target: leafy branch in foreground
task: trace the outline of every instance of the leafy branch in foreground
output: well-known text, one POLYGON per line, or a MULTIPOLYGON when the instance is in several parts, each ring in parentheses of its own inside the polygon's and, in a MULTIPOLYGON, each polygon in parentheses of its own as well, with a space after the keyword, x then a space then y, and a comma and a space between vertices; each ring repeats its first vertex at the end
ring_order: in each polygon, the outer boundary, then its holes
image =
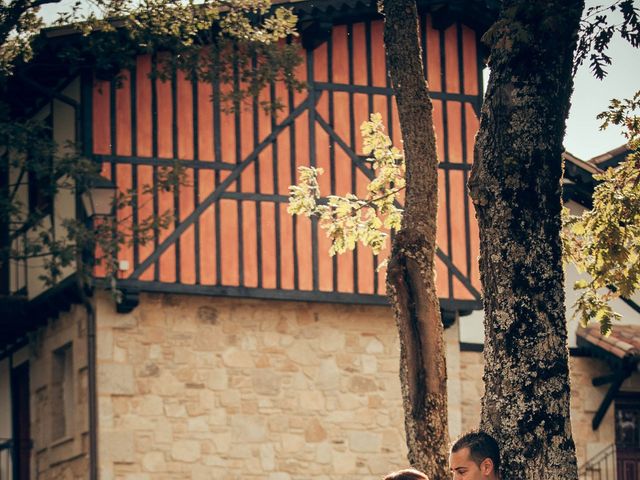
POLYGON ((403 154, 392 145, 390 138, 385 133, 380 113, 374 113, 360 128, 363 141, 363 150, 366 155, 373 155, 366 160, 371 162, 376 176, 368 185, 366 198, 361 199, 351 192, 344 196, 330 195, 322 199, 317 177, 323 173, 323 169, 312 167, 299 167, 299 185, 289 186, 290 194, 288 212, 293 215, 303 215, 318 218, 321 226, 332 241, 330 256, 354 249, 358 242, 370 247, 376 256, 385 246, 388 235, 383 229, 392 231, 400 229, 403 211, 396 206, 399 193, 405 188, 405 166, 403 154))
POLYGON ((588 274, 590 279, 577 281, 574 286, 581 293, 576 303, 575 315, 579 315, 584 326, 593 319, 600 323, 602 334, 610 334, 613 322, 622 317, 611 308, 609 301, 619 297, 628 298, 640 288, 640 117, 635 114, 640 108, 640 90, 630 100, 612 100, 608 109, 597 117, 604 120, 601 130, 612 124, 624 127, 630 153, 621 164, 593 177, 600 182, 595 188, 593 198, 593 208, 578 216, 565 215, 564 250, 566 260, 575 264, 579 272, 588 274))
POLYGON ((113 207, 114 216, 100 219, 89 229, 83 219, 54 217, 53 202, 64 189, 73 198, 84 191, 88 182, 100 173, 96 160, 79 155, 81 145, 58 145, 53 139, 51 122, 29 118, 18 101, 13 101, 12 90, 29 68, 24 65, 40 54, 46 55, 48 63, 68 67, 70 76, 76 75, 84 68, 92 69, 98 79, 114 80, 121 87, 121 72, 134 65, 139 54, 150 53, 157 59, 150 77, 170 81, 181 71, 187 78, 220 85, 220 102, 225 111, 238 110, 245 100, 254 101, 266 111, 274 113, 282 106, 277 98, 259 96, 275 82, 283 82, 287 88, 300 90, 305 85, 294 77, 300 62, 299 45, 289 41, 296 36, 297 19, 290 8, 272 7, 270 0, 94 0, 90 6, 79 0, 65 6, 54 25, 65 28, 69 41, 54 43, 49 40, 38 11, 42 6, 59 3, 59 0, 8 1, 0 0, 0 291, 9 291, 10 262, 17 261, 42 271, 41 279, 48 285, 55 284, 70 266, 81 264, 86 251, 96 252, 92 262, 102 265, 115 293, 119 253, 134 243, 142 245, 158 237, 161 230, 171 227, 176 222, 171 209, 146 216, 141 212, 153 209, 144 207, 157 191, 169 195, 186 185, 179 159, 169 169, 159 168, 153 184, 118 192, 113 207), (132 211, 139 213, 134 225, 132 211))
POLYGON ((574 57, 573 73, 575 74, 580 65, 588 59, 590 69, 596 78, 603 79, 607 74, 606 68, 612 64, 612 59, 607 53, 612 39, 616 33, 623 39, 636 48, 640 45, 640 13, 634 4, 634 0, 616 0, 606 5, 597 5, 587 8, 580 23, 579 40, 574 57), (617 24, 614 12, 620 13, 617 24))

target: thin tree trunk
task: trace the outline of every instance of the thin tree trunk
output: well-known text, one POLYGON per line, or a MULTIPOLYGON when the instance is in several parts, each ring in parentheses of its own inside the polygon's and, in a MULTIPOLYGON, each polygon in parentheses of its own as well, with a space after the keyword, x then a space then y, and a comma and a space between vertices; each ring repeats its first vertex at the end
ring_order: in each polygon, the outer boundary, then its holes
POLYGON ((577 479, 575 450, 570 421, 570 392, 560 233, 561 211, 562 143, 572 87, 571 67, 583 0, 512 0, 503 2, 500 18, 485 36, 491 48, 491 75, 476 143, 475 160, 469 185, 477 213, 480 231, 480 269, 484 292, 485 326, 485 395, 482 402, 482 428, 495 436, 499 443, 504 461, 502 474, 504 479, 577 479))
POLYGON ((436 245, 437 183, 437 171, 438 165, 432 116, 432 107, 422 65, 417 11, 415 0, 384 0, 385 23, 384 36, 388 61, 399 113, 406 164, 406 194, 402 227, 394 240, 387 275, 389 297, 394 309, 400 337, 401 355, 400 370, 405 416, 405 425, 410 464, 426 472, 431 480, 443 480, 448 477, 447 468, 448 429, 447 424, 446 370, 444 350, 443 329, 435 286, 434 259, 436 245))

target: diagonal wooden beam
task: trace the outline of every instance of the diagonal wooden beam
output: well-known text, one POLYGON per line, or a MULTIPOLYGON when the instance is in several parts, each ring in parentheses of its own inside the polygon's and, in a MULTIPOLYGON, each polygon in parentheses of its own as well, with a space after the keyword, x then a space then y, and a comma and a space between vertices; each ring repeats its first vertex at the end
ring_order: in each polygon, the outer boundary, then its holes
POLYGON ((256 148, 253 152, 246 157, 214 191, 200 203, 198 207, 181 222, 176 227, 168 237, 158 245, 157 249, 153 253, 137 266, 132 274, 129 278, 136 279, 166 251, 169 247, 173 245, 183 232, 192 225, 207 208, 219 199, 226 190, 241 174, 252 162, 256 160, 261 152, 276 140, 277 136, 286 128, 290 125, 307 109, 313 104, 312 99, 308 97, 289 114, 256 148))

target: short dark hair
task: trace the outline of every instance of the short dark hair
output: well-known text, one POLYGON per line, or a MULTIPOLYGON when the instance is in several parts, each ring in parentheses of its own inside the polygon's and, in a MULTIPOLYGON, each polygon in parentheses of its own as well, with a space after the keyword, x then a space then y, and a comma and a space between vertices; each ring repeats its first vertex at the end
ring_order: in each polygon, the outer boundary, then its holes
POLYGON ((428 480, 427 475, 413 468, 409 468, 390 473, 383 480, 428 480))
POLYGON ((451 452, 456 452, 465 448, 469 448, 471 459, 479 466, 487 457, 492 460, 496 473, 499 472, 500 464, 500 453, 498 445, 495 439, 490 435, 481 431, 474 430, 466 433, 459 437, 451 447, 451 452))

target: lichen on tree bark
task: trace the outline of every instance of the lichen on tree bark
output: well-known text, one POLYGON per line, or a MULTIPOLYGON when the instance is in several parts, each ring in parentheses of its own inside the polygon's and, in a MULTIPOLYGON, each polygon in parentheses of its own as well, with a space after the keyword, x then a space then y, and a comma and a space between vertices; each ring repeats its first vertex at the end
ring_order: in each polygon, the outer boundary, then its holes
POLYGON ((448 477, 447 464, 448 434, 447 421, 446 369, 444 352, 443 329, 435 286, 434 260, 435 250, 437 202, 437 171, 438 165, 432 116, 432 107, 424 74, 418 32, 418 17, 415 0, 385 0, 383 4, 385 19, 384 37, 389 67, 399 112, 406 166, 406 184, 405 211, 401 229, 394 240, 387 275, 388 292, 395 314, 400 336, 401 354, 400 375, 401 379, 409 460, 411 464, 427 473, 431 480, 443 480, 448 477))
POLYGON ((499 19, 484 37, 491 49, 490 58, 491 75, 482 111, 480 130, 476 139, 475 160, 469 184, 480 228, 480 268, 484 294, 485 320, 485 395, 482 402, 482 428, 495 436, 500 445, 503 459, 503 478, 534 479, 577 479, 575 448, 571 432, 568 356, 560 234, 561 210, 562 143, 572 87, 571 67, 583 2, 579 0, 546 1, 512 0, 503 2, 499 19))

